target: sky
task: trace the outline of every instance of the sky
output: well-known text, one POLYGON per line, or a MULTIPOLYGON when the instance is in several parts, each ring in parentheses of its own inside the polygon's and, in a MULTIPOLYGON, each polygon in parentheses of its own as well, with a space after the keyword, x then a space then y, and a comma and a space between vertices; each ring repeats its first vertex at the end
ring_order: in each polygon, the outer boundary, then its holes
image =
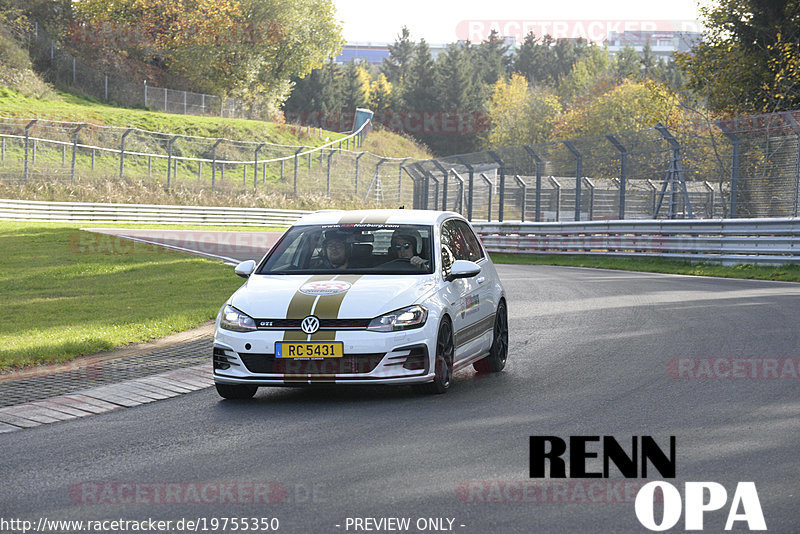
POLYGON ((380 1, 367 3, 362 0, 334 0, 338 19, 342 24, 345 41, 351 42, 393 42, 403 26, 408 26, 413 41, 423 38, 430 44, 445 44, 465 38, 477 43, 493 27, 497 27, 502 35, 516 35, 518 43, 529 29, 539 36, 546 33, 559 37, 582 36, 597 40, 609 30, 662 30, 699 31, 697 0, 672 0, 668 2, 616 0, 599 1, 595 0, 463 0, 459 1, 421 0, 380 1))

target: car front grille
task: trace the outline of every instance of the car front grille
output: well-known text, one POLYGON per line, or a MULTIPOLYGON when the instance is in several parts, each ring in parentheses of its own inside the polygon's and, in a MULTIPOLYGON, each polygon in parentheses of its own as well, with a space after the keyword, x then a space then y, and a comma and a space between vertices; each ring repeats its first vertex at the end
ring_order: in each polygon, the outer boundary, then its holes
MULTIPOLYGON (((358 318, 354 319, 320 319, 320 324, 319 328, 322 330, 362 330, 366 329, 371 321, 371 319, 363 319, 358 318)), ((302 319, 254 319, 258 330, 301 330, 301 325, 302 319)))
POLYGON ((354 354, 347 354, 340 358, 327 358, 310 360, 285 358, 275 358, 274 354, 240 353, 239 355, 246 368, 253 373, 280 374, 300 374, 319 375, 342 374, 364 374, 372 372, 384 357, 386 353, 354 354))

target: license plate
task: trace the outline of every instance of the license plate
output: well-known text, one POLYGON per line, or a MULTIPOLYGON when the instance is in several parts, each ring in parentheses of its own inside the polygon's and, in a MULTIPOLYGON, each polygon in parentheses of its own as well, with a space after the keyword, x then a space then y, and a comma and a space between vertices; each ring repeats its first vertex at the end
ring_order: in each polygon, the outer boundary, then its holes
POLYGON ((336 358, 343 357, 343 342, 276 342, 275 347, 275 354, 276 358, 336 358))

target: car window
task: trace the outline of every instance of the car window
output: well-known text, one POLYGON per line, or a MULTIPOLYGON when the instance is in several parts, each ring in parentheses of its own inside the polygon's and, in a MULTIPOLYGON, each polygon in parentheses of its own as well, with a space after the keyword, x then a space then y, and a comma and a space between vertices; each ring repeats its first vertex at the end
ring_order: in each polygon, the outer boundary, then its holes
POLYGON ((455 220, 455 226, 462 237, 465 247, 466 257, 457 259, 466 259, 470 261, 476 262, 484 258, 484 256, 479 242, 473 231, 467 223, 460 220, 455 220))
POLYGON ((442 277, 445 278, 449 275, 452 264, 457 258, 455 254, 455 250, 458 232, 453 223, 453 220, 443 222, 440 234, 441 246, 442 277))
POLYGON ((432 230, 431 226, 402 224, 363 224, 302 225, 290 228, 269 254, 258 270, 257 274, 403 274, 431 274, 435 265, 431 253, 431 238, 432 230))

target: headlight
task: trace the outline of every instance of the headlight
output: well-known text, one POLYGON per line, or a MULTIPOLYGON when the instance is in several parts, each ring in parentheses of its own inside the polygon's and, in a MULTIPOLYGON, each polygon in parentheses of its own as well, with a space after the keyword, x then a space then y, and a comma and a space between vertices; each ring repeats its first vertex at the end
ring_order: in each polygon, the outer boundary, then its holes
POLYGON ((426 321, 428 312, 425 307, 419 305, 415 305, 400 309, 376 318, 371 321, 367 329, 371 331, 387 332, 411 329, 422 327, 426 321))
POLYGON ((224 329, 240 332, 256 331, 256 326, 253 319, 230 305, 226 305, 223 309, 220 319, 220 327, 224 329))

